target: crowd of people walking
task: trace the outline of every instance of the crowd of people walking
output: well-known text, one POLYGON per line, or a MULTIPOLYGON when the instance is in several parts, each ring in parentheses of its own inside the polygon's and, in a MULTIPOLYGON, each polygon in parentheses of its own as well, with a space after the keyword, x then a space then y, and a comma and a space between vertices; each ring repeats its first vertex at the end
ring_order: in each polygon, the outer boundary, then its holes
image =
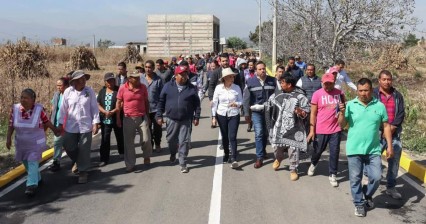
POLYGON ((62 149, 66 152, 74 165, 72 171, 78 175, 78 183, 87 183, 89 171, 92 136, 101 130, 101 143, 99 153, 99 167, 107 166, 110 161, 111 133, 115 135, 119 157, 123 159, 126 172, 134 172, 136 163, 135 136, 139 135, 144 164, 150 165, 152 153, 164 150, 161 140, 164 124, 170 163, 178 162, 182 173, 189 173, 188 159, 189 153, 193 126, 198 126, 200 121, 201 103, 205 97, 210 101, 211 128, 219 126, 219 133, 222 137, 223 163, 238 170, 238 134, 241 117, 247 122, 247 132, 254 130, 255 147, 254 168, 258 169, 264 166, 264 160, 268 158, 267 149, 268 141, 273 151, 275 159, 271 168, 277 171, 287 156, 289 161, 290 181, 299 180, 298 168, 301 152, 307 152, 310 144, 313 149, 307 176, 314 176, 320 159, 328 145, 329 153, 328 179, 332 187, 338 187, 340 145, 343 130, 348 129, 346 148, 349 171, 349 180, 356 216, 366 216, 366 209, 374 208, 373 196, 379 185, 382 173, 381 156, 384 150, 388 163, 386 194, 398 200, 403 196, 395 189, 402 147, 401 139, 402 123, 405 117, 403 96, 392 86, 392 73, 384 69, 378 75, 378 85, 375 89, 370 79, 362 78, 354 84, 345 71, 345 62, 339 59, 321 77, 317 76, 315 65, 303 62, 299 56, 289 57, 286 64, 279 64, 274 67, 275 76, 267 75, 266 64, 254 55, 242 52, 238 54, 211 53, 172 57, 170 63, 161 59, 137 64, 134 72, 129 72, 124 62, 117 63, 117 73, 107 72, 104 76, 104 86, 97 94, 86 83, 90 75, 80 70, 70 72, 64 77, 57 80, 55 93, 52 99, 50 120, 42 105, 36 103, 36 93, 30 89, 22 90, 20 102, 12 106, 10 116, 6 147, 10 149, 12 145, 12 135, 15 131, 16 159, 24 163, 28 175, 25 194, 33 196, 42 180, 38 168, 42 153, 46 148, 45 130, 49 128, 55 133, 53 162, 48 168, 53 172, 60 170, 62 149), (356 91, 356 98, 347 101, 342 85, 347 85, 349 91, 356 91), (367 184, 362 182, 363 177, 368 179, 367 184))

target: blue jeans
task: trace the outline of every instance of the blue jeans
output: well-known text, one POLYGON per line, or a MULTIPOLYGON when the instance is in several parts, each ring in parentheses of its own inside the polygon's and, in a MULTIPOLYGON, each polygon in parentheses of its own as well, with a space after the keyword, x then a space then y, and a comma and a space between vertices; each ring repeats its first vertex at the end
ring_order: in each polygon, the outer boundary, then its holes
POLYGON ((39 169, 39 163, 38 161, 34 161, 22 160, 23 163, 27 172, 27 177, 26 186, 38 186, 38 184, 41 179, 41 175, 39 169))
MULTIPOLYGON (((387 187, 388 189, 393 188, 396 186, 396 180, 398 173, 400 160, 402 152, 402 143, 400 139, 400 135, 399 134, 397 135, 392 137, 392 144, 394 152, 394 157, 387 160, 388 164, 388 168, 386 177, 387 181, 387 187)), ((387 144, 386 139, 382 138, 381 140, 382 152, 387 149, 387 144)))
POLYGON ((54 151, 53 160, 59 163, 60 160, 62 155, 63 143, 63 136, 57 136, 59 137, 54 136, 54 151))
POLYGON ((348 161, 349 177, 351 192, 353 198, 353 202, 355 206, 360 206, 364 204, 363 195, 367 198, 371 198, 379 186, 381 178, 381 155, 351 155, 347 157, 348 161), (368 185, 362 187, 362 183, 361 183, 364 169, 368 175, 368 185))
POLYGON ((331 134, 317 134, 313 143, 313 146, 314 150, 311 159, 311 163, 316 166, 317 165, 322 154, 326 148, 328 143, 330 151, 329 162, 329 175, 335 174, 336 176, 338 169, 338 165, 340 150, 341 133, 339 130, 339 132, 331 134))
POLYGON ((268 135, 268 131, 266 127, 265 117, 263 112, 257 112, 253 111, 251 116, 255 134, 255 138, 256 154, 258 160, 259 158, 261 161, 266 154, 266 148, 268 135))
POLYGON ((229 117, 225 116, 217 115, 217 119, 222 137, 222 143, 225 155, 229 155, 229 150, 230 152, 229 146, 231 146, 232 156, 233 161, 237 161, 237 138, 236 140, 239 125, 240 121, 240 115, 238 114, 239 115, 229 117))

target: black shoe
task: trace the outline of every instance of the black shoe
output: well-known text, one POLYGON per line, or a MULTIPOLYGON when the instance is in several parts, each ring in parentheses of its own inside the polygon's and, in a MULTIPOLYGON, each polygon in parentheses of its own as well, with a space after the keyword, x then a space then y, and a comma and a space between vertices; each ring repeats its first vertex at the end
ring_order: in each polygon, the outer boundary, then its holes
POLYGON ((48 165, 48 169, 52 172, 56 172, 60 170, 60 163, 57 161, 53 161, 53 162, 49 167, 48 165))
POLYGON ((366 206, 367 210, 371 210, 375 208, 375 205, 371 197, 369 197, 365 196, 365 208, 366 206))
POLYGON ((229 163, 230 160, 229 155, 224 155, 223 159, 223 163, 229 163))
POLYGON ((170 157, 170 162, 173 163, 176 161, 176 154, 171 154, 170 157))
POLYGON ((250 126, 252 125, 248 125, 247 130, 247 132, 251 132, 252 127, 250 126))
POLYGON ((37 187, 37 185, 30 185, 32 186, 27 186, 25 191, 25 195, 27 195, 27 197, 33 197, 35 195, 37 187))
POLYGON ((103 161, 99 163, 98 166, 101 167, 105 166, 109 163, 105 162, 103 162, 103 161))

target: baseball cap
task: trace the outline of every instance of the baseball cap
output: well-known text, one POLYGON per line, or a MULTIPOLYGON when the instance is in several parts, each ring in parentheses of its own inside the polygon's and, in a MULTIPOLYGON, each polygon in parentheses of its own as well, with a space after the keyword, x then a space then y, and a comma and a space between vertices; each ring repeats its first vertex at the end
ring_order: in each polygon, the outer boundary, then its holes
POLYGON ((109 72, 105 74, 104 77, 104 81, 107 81, 111 79, 115 79, 115 77, 113 73, 109 72))
POLYGON ((333 83, 335 82, 335 78, 333 74, 331 73, 327 73, 323 75, 321 81, 322 79, 322 83, 330 82, 333 83))
POLYGON ((183 65, 179 65, 181 66, 177 66, 175 69, 175 75, 178 74, 179 74, 183 72, 188 71, 188 67, 183 65))

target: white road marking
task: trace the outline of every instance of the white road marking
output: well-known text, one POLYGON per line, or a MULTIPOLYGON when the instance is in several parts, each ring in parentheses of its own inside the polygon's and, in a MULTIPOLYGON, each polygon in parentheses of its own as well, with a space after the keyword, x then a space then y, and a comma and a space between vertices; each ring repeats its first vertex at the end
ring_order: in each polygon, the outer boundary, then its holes
POLYGON ((211 224, 220 224, 221 210, 221 196, 222 186, 223 156, 223 152, 219 147, 221 143, 221 135, 219 134, 216 156, 215 168, 214 173, 212 190, 210 208, 209 215, 209 219, 208 223, 211 224))

